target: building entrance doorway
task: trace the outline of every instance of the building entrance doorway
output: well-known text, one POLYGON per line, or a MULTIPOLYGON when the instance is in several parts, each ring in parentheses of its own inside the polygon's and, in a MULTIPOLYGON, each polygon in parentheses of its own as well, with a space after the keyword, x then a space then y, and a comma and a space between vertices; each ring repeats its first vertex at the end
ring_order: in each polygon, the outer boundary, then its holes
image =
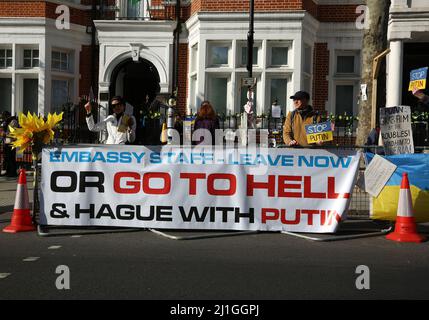
MULTIPOLYGON (((429 66, 428 42, 415 42, 413 43, 404 43, 403 72, 402 104, 410 106, 414 115, 413 132, 414 145, 419 146, 427 146, 429 138, 429 123, 427 119, 423 114, 428 111, 426 107, 423 106, 419 103, 417 98, 413 96, 412 92, 408 91, 411 71, 420 68, 429 66)), ((426 87, 425 94, 429 95, 429 91, 426 87)))
POLYGON ((153 131, 158 131, 158 128, 147 128, 153 123, 146 122, 149 107, 160 91, 160 78, 157 70, 153 64, 149 61, 141 58, 138 62, 134 62, 131 58, 117 65, 112 74, 110 89, 110 97, 119 95, 123 97, 127 103, 133 107, 133 113, 137 121, 137 133, 136 144, 153 144, 149 137, 153 131))

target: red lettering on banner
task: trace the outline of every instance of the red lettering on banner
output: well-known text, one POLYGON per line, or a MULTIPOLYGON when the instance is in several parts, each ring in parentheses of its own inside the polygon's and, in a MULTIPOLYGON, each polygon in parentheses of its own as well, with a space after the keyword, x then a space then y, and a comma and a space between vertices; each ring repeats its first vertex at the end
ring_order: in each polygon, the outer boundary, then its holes
POLYGON ((311 183, 311 176, 305 176, 304 179, 304 198, 321 199, 325 199, 326 197, 326 193, 318 192, 312 192, 311 183))
POLYGON ((279 176, 278 179, 278 196, 280 197, 301 198, 303 193, 299 192, 286 192, 285 189, 300 189, 302 188, 301 184, 297 184, 285 183, 287 181, 297 181, 301 182, 303 177, 299 176, 279 176))
POLYGON ((119 172, 114 175, 114 180, 113 185, 115 193, 124 194, 135 194, 139 192, 141 187, 144 193, 157 195, 162 194, 168 194, 171 189, 171 178, 168 173, 158 172, 148 172, 144 174, 142 179, 141 174, 137 172, 119 172), (160 179, 164 180, 164 186, 161 188, 150 188, 150 179, 160 179), (121 187, 121 182, 125 182, 125 187, 121 187))
POLYGON ((275 221, 279 219, 279 210, 275 209, 265 208, 262 209, 261 221, 263 224, 267 222, 268 220, 272 220, 275 221))
MULTIPOLYGON (((350 199, 350 193, 340 193, 336 192, 335 177, 327 177, 327 193, 323 192, 314 192, 312 189, 312 176, 268 175, 268 181, 255 181, 254 175, 247 175, 246 190, 247 188, 247 196, 253 197, 256 189, 266 190, 268 197, 276 197, 283 198, 325 199, 350 199), (278 181, 276 186, 276 178, 278 181)), ((137 172, 119 172, 114 175, 114 192, 122 194, 135 194, 139 192, 141 187, 144 193, 157 195, 164 194, 168 194, 171 190, 171 177, 168 173, 162 172, 147 172, 142 175, 137 172), (150 179, 162 179, 164 183, 163 187, 159 188, 154 188, 150 187, 150 179)), ((189 180, 189 184, 188 195, 197 195, 197 180, 207 179, 207 194, 215 196, 232 196, 236 194, 237 188, 237 177, 233 174, 216 173, 208 175, 201 173, 180 173, 180 178, 189 180), (229 182, 228 189, 219 189, 214 186, 217 180, 225 180, 229 182)))
POLYGON ((271 197, 275 197, 275 189, 276 185, 275 181, 276 177, 277 176, 271 175, 268 176, 268 182, 255 182, 254 180, 254 176, 252 175, 247 175, 247 196, 253 196, 254 194, 254 189, 267 189, 268 191, 268 196, 271 197))
POLYGON ((306 225, 311 226, 315 224, 317 217, 319 217, 320 225, 323 226, 328 226, 334 223, 334 219, 338 224, 341 220, 341 216, 334 210, 328 210, 328 219, 326 219, 326 210, 300 209, 295 209, 295 218, 287 220, 286 212, 287 213, 286 209, 266 208, 261 208, 261 222, 264 224, 270 221, 279 221, 285 225, 297 225, 302 223, 302 219, 303 215, 307 215, 306 225))
POLYGON ((205 179, 206 177, 207 176, 203 173, 180 173, 180 178, 183 179, 189 179, 189 195, 196 195, 196 183, 197 179, 205 179))
POLYGON ((291 225, 295 225, 300 223, 300 209, 296 210, 295 215, 295 219, 293 220, 287 220, 286 217, 286 211, 285 209, 281 209, 281 219, 280 219, 283 224, 291 225))
POLYGON ((306 214, 308 215, 307 222, 308 225, 313 225, 313 215, 315 215, 320 214, 319 210, 301 210, 302 214, 306 214))
POLYGON ((280 220, 282 224, 289 225, 295 225, 300 223, 300 209, 296 210, 295 216, 295 220, 288 220, 286 216, 286 210, 284 209, 264 208, 262 210, 262 214, 261 219, 262 223, 266 223, 268 221, 276 221, 280 220))
POLYGON ((328 177, 328 199, 349 199, 350 195, 350 193, 336 193, 335 190, 335 177, 328 177))
POLYGON ((125 194, 134 194, 139 192, 140 190, 140 174, 135 172, 119 172, 114 175, 114 190, 116 193, 125 194), (130 188, 121 188, 120 183, 123 178, 130 178, 135 180, 126 180, 125 185, 130 188))
POLYGON ((327 192, 314 192, 312 188, 312 176, 285 176, 281 175, 277 176, 273 175, 268 175, 268 182, 254 182, 254 175, 247 175, 247 196, 253 196, 255 189, 264 189, 268 190, 268 197, 275 197, 277 192, 277 197, 286 198, 322 199, 346 199, 350 198, 350 193, 337 193, 335 189, 335 177, 327 177, 327 184, 322 185, 323 189, 327 188, 327 192), (290 181, 296 182, 298 183, 286 183, 290 181), (276 185, 276 178, 277 180, 278 185, 276 185), (290 191, 295 190, 297 191, 290 191))
POLYGON ((236 191, 237 183, 235 175, 231 174, 210 174, 208 177, 207 186, 207 190, 210 195, 225 196, 230 196, 234 195, 236 191), (229 182, 229 189, 224 189, 218 190, 220 189, 215 189, 214 184, 216 180, 228 180, 229 182))
POLYGON ((325 210, 321 210, 321 224, 324 225, 332 225, 333 221, 333 217, 338 222, 342 221, 341 220, 341 216, 334 210, 333 211, 329 210, 326 212, 325 210), (327 215, 327 221, 326 218, 326 213, 327 215))
POLYGON ((163 194, 167 194, 170 192, 171 188, 171 178, 169 174, 168 173, 158 172, 149 172, 144 174, 143 179, 143 192, 147 194, 156 194, 158 195, 163 194), (150 185, 150 180, 152 179, 162 179, 164 180, 164 184, 163 188, 151 188, 150 185))

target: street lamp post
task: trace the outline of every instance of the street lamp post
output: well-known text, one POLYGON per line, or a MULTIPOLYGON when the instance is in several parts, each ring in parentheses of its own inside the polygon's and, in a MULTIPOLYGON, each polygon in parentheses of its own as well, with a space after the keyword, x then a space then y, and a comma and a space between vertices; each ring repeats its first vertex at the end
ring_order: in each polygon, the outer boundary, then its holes
POLYGON ((250 0, 250 9, 249 16, 250 14, 249 21, 249 30, 247 40, 247 45, 248 55, 247 64, 248 76, 250 79, 253 75, 253 55, 254 35, 254 0, 250 0))
MULTIPOLYGON (((253 57, 254 35, 254 0, 250 0, 249 17, 249 30, 247 38, 247 64, 248 78, 253 79, 253 57)), ((254 108, 255 100, 254 102, 255 93, 254 95, 255 84, 252 80, 252 85, 249 85, 247 95, 248 101, 245 110, 247 114, 248 121, 248 125, 252 128, 254 127, 254 108)))

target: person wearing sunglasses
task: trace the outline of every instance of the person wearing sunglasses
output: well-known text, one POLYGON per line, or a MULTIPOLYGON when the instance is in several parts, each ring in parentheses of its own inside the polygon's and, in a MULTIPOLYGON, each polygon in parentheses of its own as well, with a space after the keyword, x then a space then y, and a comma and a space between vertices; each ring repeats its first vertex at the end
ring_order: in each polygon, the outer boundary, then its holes
POLYGON ((122 97, 118 96, 112 97, 111 104, 113 113, 100 122, 96 123, 94 121, 92 113, 92 106, 90 102, 85 105, 86 113, 87 111, 86 119, 89 131, 98 132, 107 129, 108 137, 105 143, 108 144, 120 144, 133 143, 136 136, 136 121, 135 116, 125 113, 125 103, 122 97))

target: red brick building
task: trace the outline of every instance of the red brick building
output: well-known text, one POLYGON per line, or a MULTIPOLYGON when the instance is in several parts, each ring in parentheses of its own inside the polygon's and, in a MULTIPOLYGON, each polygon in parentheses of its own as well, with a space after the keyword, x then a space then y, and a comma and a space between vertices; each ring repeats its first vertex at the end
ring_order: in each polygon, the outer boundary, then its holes
MULTIPOLYGON (((248 17, 249 0, 181 0, 178 62, 175 61, 176 2, 159 0, 71 0, 67 1, 47 0, 0 0, 0 94, 6 98, 1 107, 15 113, 28 110, 43 113, 60 109, 65 102, 76 103, 81 95, 88 94, 91 86, 102 104, 107 106, 109 97, 122 94, 134 107, 144 103, 146 96, 169 96, 173 90, 174 71, 177 63, 178 73, 178 104, 182 112, 195 112, 201 101, 209 98, 219 113, 239 113, 246 99, 246 91, 240 80, 246 76, 248 17), (63 28, 69 16, 70 28, 63 28)), ((364 0, 255 0, 255 41, 253 63, 254 76, 257 80, 256 107, 258 114, 267 113, 273 101, 277 100, 285 112, 292 108, 288 97, 301 88, 312 94, 312 104, 318 109, 334 113, 356 113, 360 74, 360 50, 363 31, 356 27, 356 18, 363 13, 356 9, 364 0)))

